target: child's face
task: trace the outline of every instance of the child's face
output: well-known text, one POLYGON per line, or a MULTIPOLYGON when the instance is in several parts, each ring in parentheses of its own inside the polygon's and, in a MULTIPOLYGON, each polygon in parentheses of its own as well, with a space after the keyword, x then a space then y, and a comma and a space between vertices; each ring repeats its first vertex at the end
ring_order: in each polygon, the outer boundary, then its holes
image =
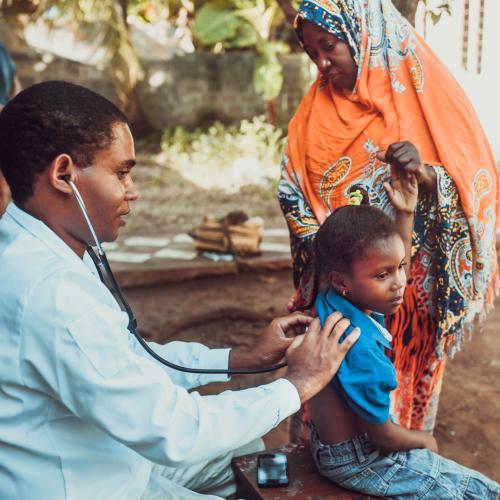
POLYGON ((346 298, 354 305, 367 314, 372 311, 385 315, 390 315, 397 311, 403 302, 403 295, 406 284, 406 277, 404 267, 406 262, 404 246, 400 237, 397 235, 375 243, 366 257, 354 263, 350 274, 345 276, 346 298))

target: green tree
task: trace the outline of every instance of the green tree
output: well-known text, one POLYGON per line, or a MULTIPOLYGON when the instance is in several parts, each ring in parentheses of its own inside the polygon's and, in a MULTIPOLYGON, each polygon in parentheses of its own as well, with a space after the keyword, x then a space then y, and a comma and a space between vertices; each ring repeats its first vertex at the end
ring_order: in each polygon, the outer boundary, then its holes
POLYGON ((116 88, 120 106, 130 119, 132 131, 137 135, 144 135, 148 130, 147 123, 139 105, 137 87, 139 68, 138 60, 132 45, 131 38, 126 21, 127 0, 0 0, 0 12, 6 19, 15 21, 27 16, 30 22, 43 21, 53 28, 62 25, 66 27, 71 26, 75 32, 86 34, 89 39, 99 39, 101 45, 107 49, 107 54, 109 71, 116 88))
MULTIPOLYGON (((415 18, 418 5, 421 0, 392 0, 392 2, 402 15, 413 25, 415 25, 415 18)), ((295 17, 296 10, 293 5, 292 0, 277 0, 288 21, 292 24, 295 17)), ((449 2, 443 2, 443 6, 449 5, 449 2)), ((442 6, 436 8, 440 10, 442 6)), ((434 15, 440 15, 439 13, 434 15)))
POLYGON ((274 0, 216 0, 205 3, 195 14, 193 34, 198 44, 203 47, 210 47, 215 53, 230 49, 252 49, 256 55, 254 74, 254 86, 257 93, 262 94, 266 102, 268 118, 271 123, 277 123, 275 100, 281 89, 283 80, 282 73, 282 67, 276 55, 290 51, 288 45, 273 38, 272 29, 280 14, 278 3, 274 0))

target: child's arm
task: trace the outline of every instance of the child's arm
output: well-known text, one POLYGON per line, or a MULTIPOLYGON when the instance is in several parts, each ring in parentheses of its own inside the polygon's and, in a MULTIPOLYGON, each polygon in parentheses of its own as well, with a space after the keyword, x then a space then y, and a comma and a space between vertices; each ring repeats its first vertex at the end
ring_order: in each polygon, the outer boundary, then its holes
POLYGON ((387 153, 380 153, 376 156, 381 160, 391 164, 391 170, 392 186, 385 181, 384 185, 387 195, 396 212, 396 226, 404 244, 406 258, 408 261, 405 270, 406 276, 409 277, 411 256, 414 213, 418 197, 418 182, 414 173, 405 169, 408 165, 416 162, 420 162, 420 157, 417 149, 409 143, 397 143, 389 147, 387 153))
POLYGON ((413 449, 427 449, 434 453, 438 453, 438 449, 436 441, 432 435, 425 431, 407 429, 395 424, 389 419, 384 424, 376 425, 364 421, 365 428, 372 444, 378 448, 389 451, 405 451, 413 449))
POLYGON ((414 174, 408 174, 409 179, 401 176, 397 179, 393 178, 391 187, 387 182, 383 184, 387 193, 389 200, 393 205, 396 211, 396 226, 399 234, 402 238, 405 250, 406 261, 405 271, 407 278, 409 277, 411 260, 413 224, 414 220, 414 212, 418 196, 418 185, 414 174))

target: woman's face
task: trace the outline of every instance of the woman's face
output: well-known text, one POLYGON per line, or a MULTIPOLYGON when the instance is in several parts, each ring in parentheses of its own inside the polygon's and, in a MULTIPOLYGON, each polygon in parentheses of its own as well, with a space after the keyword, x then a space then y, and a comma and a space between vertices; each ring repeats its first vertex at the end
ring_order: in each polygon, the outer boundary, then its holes
POLYGON ((311 59, 316 65, 319 71, 335 85, 340 88, 353 89, 355 85, 357 77, 357 66, 350 52, 349 45, 336 36, 332 34, 310 21, 304 20, 302 23, 302 30, 301 32, 304 43, 304 48, 311 59))

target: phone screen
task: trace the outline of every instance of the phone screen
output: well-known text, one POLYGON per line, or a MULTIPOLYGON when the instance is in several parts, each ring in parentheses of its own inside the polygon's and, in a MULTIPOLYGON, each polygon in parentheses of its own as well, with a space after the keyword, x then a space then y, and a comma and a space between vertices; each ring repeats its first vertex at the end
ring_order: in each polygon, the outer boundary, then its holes
POLYGON ((262 487, 280 487, 287 486, 289 482, 287 467, 287 457, 283 454, 262 454, 258 456, 258 485, 262 487))

